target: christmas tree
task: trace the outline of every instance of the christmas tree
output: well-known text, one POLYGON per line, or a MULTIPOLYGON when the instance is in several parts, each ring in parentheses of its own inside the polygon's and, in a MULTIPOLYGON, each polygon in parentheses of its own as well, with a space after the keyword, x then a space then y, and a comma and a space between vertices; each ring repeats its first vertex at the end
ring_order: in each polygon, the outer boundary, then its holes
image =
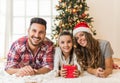
POLYGON ((80 22, 87 22, 87 23, 89 26, 94 36, 95 34, 96 36, 96 31, 94 30, 92 25, 93 19, 93 17, 90 17, 88 12, 89 8, 87 5, 86 0, 59 0, 57 5, 56 6, 56 11, 58 11, 59 15, 56 16, 54 20, 54 25, 52 29, 52 39, 53 39, 57 40, 59 33, 63 31, 64 30, 70 30, 68 31, 72 32, 75 25, 80 22))

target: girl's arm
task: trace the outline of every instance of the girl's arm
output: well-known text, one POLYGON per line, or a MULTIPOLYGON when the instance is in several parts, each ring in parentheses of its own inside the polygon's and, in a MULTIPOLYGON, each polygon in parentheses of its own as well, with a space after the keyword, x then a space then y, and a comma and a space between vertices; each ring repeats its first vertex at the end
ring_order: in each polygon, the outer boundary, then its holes
POLYGON ((57 76, 59 76, 59 71, 60 73, 59 69, 60 63, 60 53, 61 55, 60 51, 61 52, 59 48, 57 46, 55 49, 54 62, 54 69, 57 73, 56 77, 57 76))
POLYGON ((79 77, 81 73, 81 68, 77 61, 76 55, 74 55, 73 59, 74 57, 74 65, 78 66, 77 67, 77 71, 76 69, 74 72, 75 77, 79 77))

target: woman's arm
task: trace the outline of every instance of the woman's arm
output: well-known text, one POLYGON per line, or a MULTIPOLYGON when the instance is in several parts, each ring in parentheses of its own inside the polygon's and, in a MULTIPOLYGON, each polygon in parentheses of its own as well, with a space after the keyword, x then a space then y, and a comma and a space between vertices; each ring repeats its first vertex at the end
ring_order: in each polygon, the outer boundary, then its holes
POLYGON ((96 69, 92 68, 88 68, 87 71, 89 73, 95 75, 99 77, 106 77, 110 74, 112 73, 113 66, 113 62, 112 57, 108 57, 110 58, 106 58, 105 61, 105 70, 101 68, 100 67, 96 69))
POLYGON ((98 76, 97 69, 96 69, 89 67, 88 69, 87 67, 87 72, 94 75, 98 76))
POLYGON ((105 61, 105 68, 103 76, 104 74, 104 77, 106 77, 110 74, 112 73, 113 67, 113 61, 112 57, 108 57, 110 58, 106 58, 105 61))

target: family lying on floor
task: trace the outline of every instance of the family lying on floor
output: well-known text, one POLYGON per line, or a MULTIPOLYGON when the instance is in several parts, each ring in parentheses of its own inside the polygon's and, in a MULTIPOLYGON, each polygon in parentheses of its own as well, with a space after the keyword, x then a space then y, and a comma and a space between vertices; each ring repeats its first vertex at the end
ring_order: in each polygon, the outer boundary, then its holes
MULTIPOLYGON (((7 62, 5 67, 5 71, 11 75, 14 74, 19 77, 20 76, 25 76, 32 75, 43 74, 47 73, 52 70, 55 70, 57 76, 67 77, 68 69, 70 74, 71 72, 72 74, 72 76, 75 77, 79 77, 82 73, 82 72, 86 71, 91 74, 95 75, 95 76, 104 78, 111 74, 112 74, 113 66, 113 58, 112 60, 113 51, 109 42, 109 41, 99 39, 95 39, 92 35, 88 24, 85 22, 83 22, 77 23, 73 30, 73 33, 72 33, 68 31, 63 31, 59 34, 58 41, 57 39, 58 46, 55 47, 53 42, 49 39, 46 36, 47 23, 43 18, 35 17, 31 19, 29 28, 28 29, 28 35, 20 38, 14 42, 13 42, 7 56, 7 62)), ((117 68, 117 65, 114 65, 114 68, 117 68)))

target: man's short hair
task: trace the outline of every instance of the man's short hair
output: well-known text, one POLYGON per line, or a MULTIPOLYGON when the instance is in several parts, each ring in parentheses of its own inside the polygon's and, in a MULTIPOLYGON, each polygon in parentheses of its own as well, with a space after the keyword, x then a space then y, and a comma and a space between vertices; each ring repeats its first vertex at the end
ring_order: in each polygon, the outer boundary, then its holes
POLYGON ((30 26, 34 23, 36 23, 41 24, 45 26, 45 29, 47 29, 46 25, 47 23, 43 18, 35 17, 31 19, 30 26))

